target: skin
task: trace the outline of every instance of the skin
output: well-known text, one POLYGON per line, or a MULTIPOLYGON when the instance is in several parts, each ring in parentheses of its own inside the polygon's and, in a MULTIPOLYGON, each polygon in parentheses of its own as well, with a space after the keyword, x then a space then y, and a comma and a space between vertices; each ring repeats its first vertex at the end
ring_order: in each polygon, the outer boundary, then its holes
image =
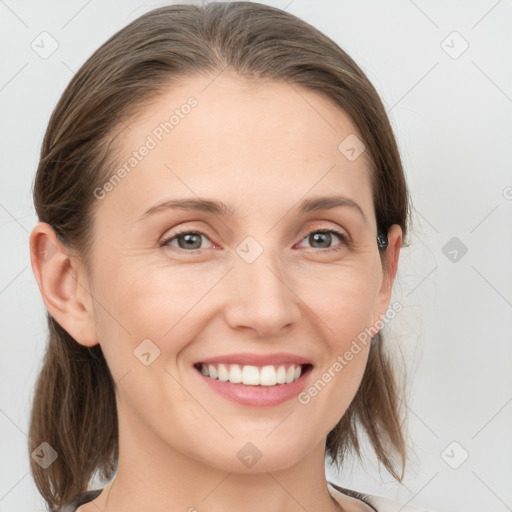
POLYGON ((288 352, 309 358, 314 366, 308 381, 310 386, 348 349, 357 335, 374 324, 387 312, 403 234, 397 224, 389 230, 388 263, 384 268, 376 241, 376 225, 366 153, 351 162, 337 149, 341 141, 357 130, 348 115, 320 94, 280 82, 250 83, 226 72, 215 78, 201 77, 173 87, 144 109, 122 135, 120 166, 172 112, 193 95, 199 103, 113 190, 95 204, 93 259, 90 274, 80 260, 65 252, 49 225, 40 222, 31 233, 32 265, 45 305, 58 322, 83 346, 101 345, 116 384, 120 445, 119 472, 97 499, 78 508, 79 512, 124 510, 181 511, 238 511, 242 502, 246 511, 367 511, 360 501, 347 497, 340 507, 328 494, 324 466, 325 439, 351 403, 363 376, 370 345, 365 346, 308 405, 292 399, 280 405, 262 408, 238 405, 209 390, 192 365, 203 358, 237 352, 262 354, 288 352), (206 212, 166 210, 138 220, 147 209, 163 200, 198 196, 220 200, 238 209, 232 220, 206 212), (337 192, 359 203, 367 221, 354 208, 344 207, 298 215, 289 213, 301 200, 337 192), (199 255, 179 246, 178 239, 161 248, 158 242, 174 234, 177 227, 204 232, 199 255), (161 354, 147 367, 133 353, 143 339, 151 339, 161 354), (248 235, 264 250, 250 265, 235 250, 248 235), (259 461, 248 469, 236 454, 249 441, 263 454, 259 461), (309 235, 319 229, 335 229, 352 237, 352 246, 334 236, 323 245, 309 235), (34 256, 54 244, 57 252, 46 260, 34 256))

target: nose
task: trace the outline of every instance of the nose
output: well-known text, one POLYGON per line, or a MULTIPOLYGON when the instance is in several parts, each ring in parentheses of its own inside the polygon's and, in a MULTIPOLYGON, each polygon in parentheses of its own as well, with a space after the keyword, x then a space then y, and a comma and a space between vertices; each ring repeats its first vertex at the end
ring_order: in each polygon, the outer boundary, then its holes
POLYGON ((263 252, 254 262, 250 263, 240 258, 236 263, 228 278, 230 288, 228 296, 232 298, 225 304, 225 319, 232 329, 239 330, 251 330, 257 333, 259 337, 274 337, 298 322, 301 312, 300 306, 301 301, 294 291, 294 279, 285 271, 285 266, 267 252, 263 252))

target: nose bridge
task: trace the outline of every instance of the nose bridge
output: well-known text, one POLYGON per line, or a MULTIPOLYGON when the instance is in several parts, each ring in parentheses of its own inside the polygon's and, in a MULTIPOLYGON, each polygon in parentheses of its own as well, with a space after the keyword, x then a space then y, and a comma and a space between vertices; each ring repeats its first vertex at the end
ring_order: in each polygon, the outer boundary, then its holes
MULTIPOLYGON (((236 297, 228 307, 228 320, 232 327, 251 327, 262 335, 270 335, 276 333, 282 328, 295 322, 299 316, 299 310, 296 297, 293 292, 293 284, 288 275, 279 251, 271 248, 269 243, 264 246, 252 237, 247 237, 236 249, 235 267, 232 273, 232 284, 236 289, 236 293, 230 296, 236 297)), ((271 236, 265 239, 270 240, 271 236)))

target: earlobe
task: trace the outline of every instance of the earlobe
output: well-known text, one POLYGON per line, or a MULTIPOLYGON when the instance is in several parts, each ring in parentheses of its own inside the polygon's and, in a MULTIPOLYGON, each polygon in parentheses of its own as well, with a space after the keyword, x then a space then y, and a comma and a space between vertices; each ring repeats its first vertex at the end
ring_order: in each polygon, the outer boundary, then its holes
POLYGON ((39 222, 32 231, 29 240, 31 256, 31 265, 43 300, 48 311, 57 322, 79 343, 86 346, 92 346, 98 343, 97 335, 95 330, 91 296, 86 286, 85 271, 76 259, 72 258, 66 246, 60 242, 51 226, 47 223, 39 222))

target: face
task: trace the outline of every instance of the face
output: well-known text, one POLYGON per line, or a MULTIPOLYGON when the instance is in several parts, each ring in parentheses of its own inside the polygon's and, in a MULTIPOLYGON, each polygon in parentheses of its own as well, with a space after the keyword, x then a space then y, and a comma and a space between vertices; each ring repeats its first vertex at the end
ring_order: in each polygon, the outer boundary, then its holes
MULTIPOLYGON (((87 278, 94 301, 91 321, 115 381, 119 416, 140 436, 162 449, 173 450, 211 466, 230 471, 252 471, 236 456, 242 448, 263 454, 257 471, 283 469, 304 458, 313 447, 324 446, 327 434, 341 418, 357 391, 367 362, 369 343, 348 361, 343 357, 361 332, 375 324, 388 307, 389 295, 376 240, 376 223, 370 184, 369 164, 364 151, 357 159, 349 159, 337 148, 349 134, 361 135, 348 116, 324 97, 296 86, 276 82, 254 85, 223 72, 217 79, 198 78, 174 87, 145 108, 120 136, 118 169, 135 157, 117 179, 96 192, 92 269, 87 278), (266 385, 234 384, 201 374, 197 364, 215 358, 235 381, 237 371, 229 366, 238 362, 245 377, 264 378, 266 385), (313 209, 304 207, 320 197, 343 196, 346 204, 319 204, 313 209), (202 199, 222 204, 227 208, 192 209, 190 202, 202 199), (295 361, 303 375, 294 383, 269 385, 276 379, 296 378, 298 370, 288 370, 295 361), (172 207, 171 202, 188 200, 189 208, 172 207), (319 380, 324 383, 306 397, 304 393, 319 380), (262 372, 242 366, 271 367, 262 372), (178 108, 171 125, 164 125, 178 108)), ((217 363, 214 369, 226 376, 217 363)))

